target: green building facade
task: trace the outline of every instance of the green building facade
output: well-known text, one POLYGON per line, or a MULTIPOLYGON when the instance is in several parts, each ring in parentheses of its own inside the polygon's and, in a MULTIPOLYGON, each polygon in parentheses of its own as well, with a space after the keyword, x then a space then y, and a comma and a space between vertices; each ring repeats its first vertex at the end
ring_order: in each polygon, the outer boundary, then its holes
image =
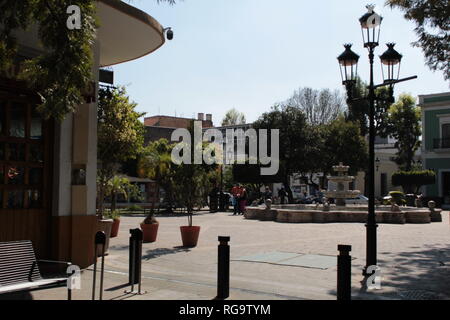
POLYGON ((433 197, 440 198, 444 208, 450 208, 450 92, 445 93, 425 95, 419 96, 419 104, 422 110, 422 125, 423 129, 422 144, 422 156, 424 168, 432 170, 436 172, 436 184, 425 186, 424 195, 428 197, 433 197))

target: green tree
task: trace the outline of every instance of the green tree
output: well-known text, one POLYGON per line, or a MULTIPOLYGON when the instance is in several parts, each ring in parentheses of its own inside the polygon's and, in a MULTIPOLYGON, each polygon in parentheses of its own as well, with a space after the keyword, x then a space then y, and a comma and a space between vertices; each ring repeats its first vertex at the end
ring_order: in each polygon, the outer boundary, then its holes
POLYGON ((397 172, 392 175, 392 184, 395 186, 402 186, 403 191, 408 194, 413 193, 418 194, 419 190, 423 185, 434 184, 436 179, 435 171, 429 170, 418 170, 416 171, 401 171, 397 172))
POLYGON ((427 65, 433 70, 439 70, 443 71, 445 80, 450 79, 450 12, 449 0, 387 0, 386 5, 402 10, 406 19, 416 23, 415 31, 418 37, 417 41, 412 46, 421 47, 424 53, 427 65))
MULTIPOLYGON (((355 85, 352 90, 353 99, 347 102, 348 106, 348 110, 345 114, 347 120, 350 121, 358 122, 360 126, 360 134, 365 137, 369 132, 369 100, 367 99, 368 95, 368 84, 363 81, 358 77, 355 85)), ((388 133, 388 123, 387 119, 389 106, 393 103, 388 86, 375 89, 375 94, 377 98, 375 106, 374 122, 376 135, 382 137, 387 137, 388 133)))
MULTIPOLYGON (((201 146, 197 146, 191 141, 188 142, 184 141, 185 147, 190 150, 190 163, 183 163, 176 165, 174 176, 174 198, 178 203, 182 203, 186 207, 188 215, 188 225, 192 227, 192 220, 194 208, 195 206, 201 207, 204 200, 212 189, 212 187, 216 185, 218 177, 218 165, 216 164, 209 165, 203 162, 200 164, 195 164, 194 157, 196 147, 200 147, 203 152, 210 144, 202 141, 201 146)), ((191 121, 189 128, 192 138, 194 130, 194 121, 191 121)))
POLYGON ((117 195, 123 195, 127 199, 130 197, 139 197, 140 193, 139 189, 136 185, 131 183, 128 178, 123 177, 115 176, 107 182, 106 193, 110 195, 111 199, 111 209, 110 207, 111 212, 116 211, 117 203, 117 195))
POLYGON ((414 157, 415 153, 420 146, 421 127, 420 123, 421 119, 421 113, 420 108, 416 106, 416 99, 408 94, 401 94, 398 101, 389 108, 389 134, 396 139, 395 146, 397 150, 395 161, 399 166, 401 170, 410 171, 414 163, 414 157))
POLYGON ((227 111, 222 121, 222 126, 237 125, 246 123, 246 119, 244 114, 243 113, 238 111, 238 110, 234 108, 227 111))
POLYGON ((134 158, 142 151, 144 140, 144 127, 139 118, 145 114, 135 111, 136 103, 130 101, 124 88, 116 88, 114 89, 100 89, 98 103, 98 133, 97 156, 99 165, 97 173, 98 177, 98 187, 99 215, 103 216, 105 194, 108 183, 116 174, 120 168, 120 164, 130 158, 134 158))
POLYGON ((41 54, 31 58, 25 58, 21 65, 19 78, 26 81, 27 85, 38 93, 42 100, 37 109, 47 118, 52 117, 62 120, 67 113, 75 111, 76 106, 84 102, 83 93, 88 87, 92 77, 92 46, 95 40, 96 26, 96 6, 94 1, 74 0, 49 1, 43 0, 33 1, 0 1, 0 73, 4 72, 16 62, 20 60, 17 54, 17 44, 13 32, 20 29, 26 30, 37 24, 39 41, 45 49, 41 54), (71 5, 78 5, 83 13, 82 18, 82 28, 75 32, 67 27, 67 8, 71 5))
POLYGON ((350 167, 350 172, 355 175, 358 171, 367 167, 368 153, 368 149, 366 141, 360 134, 360 129, 358 124, 354 122, 346 121, 344 117, 341 117, 326 126, 322 126, 321 131, 323 146, 320 152, 322 161, 318 160, 321 165, 321 170, 324 174, 324 176, 333 172, 331 167, 341 162, 350 167))
MULTIPOLYGON (((25 80, 30 89, 35 90, 41 99, 38 109, 46 119, 50 117, 61 120, 70 112, 74 112, 77 105, 84 103, 83 94, 93 78, 92 73, 93 58, 92 49, 95 40, 98 18, 96 14, 96 1, 76 0, 60 0, 56 1, 42 0, 24 1, 2 0, 0 6, 0 74, 8 76, 7 72, 15 63, 20 62, 20 70, 19 79, 25 80), (32 58, 19 57, 17 53, 17 42, 13 32, 20 30, 27 30, 37 26, 38 39, 43 48, 42 53, 32 58), (76 5, 81 9, 82 28, 74 31, 67 28, 67 8, 72 5, 76 5)), ((175 0, 157 0, 158 3, 165 2, 175 5, 175 0)))
MULTIPOLYGON (((160 188, 162 187, 165 192, 165 201, 169 204, 168 211, 172 211, 173 195, 173 178, 175 171, 175 166, 171 159, 171 153, 174 146, 165 139, 161 139, 153 142, 146 147, 138 159, 138 175, 141 177, 145 177, 154 180, 156 183, 156 196, 159 200, 160 188)), ((152 208, 154 211, 155 204, 153 201, 152 208)))
POLYGON ((271 141, 270 132, 271 129, 279 129, 279 149, 280 173, 282 174, 281 181, 277 181, 283 183, 288 195, 289 202, 292 203, 293 201, 292 191, 290 187, 289 178, 291 175, 302 170, 307 160, 306 149, 308 142, 308 126, 305 114, 299 108, 290 106, 282 106, 274 105, 270 112, 265 113, 253 124, 253 128, 257 130, 262 129, 268 129, 268 141, 271 141))
POLYGON ((360 129, 360 135, 365 136, 368 134, 369 130, 368 114, 369 110, 369 101, 367 100, 368 92, 367 85, 361 78, 357 77, 356 82, 352 89, 352 95, 351 99, 347 101, 348 109, 345 115, 347 121, 358 122, 360 129))

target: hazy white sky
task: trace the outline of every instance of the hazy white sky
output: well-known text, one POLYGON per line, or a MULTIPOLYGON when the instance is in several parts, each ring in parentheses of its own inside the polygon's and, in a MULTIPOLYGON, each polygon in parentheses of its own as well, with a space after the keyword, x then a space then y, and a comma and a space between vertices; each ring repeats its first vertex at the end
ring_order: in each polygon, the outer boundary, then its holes
MULTIPOLYGON (((286 100, 298 87, 326 88, 342 90, 339 69, 336 57, 344 50, 342 43, 353 43, 353 50, 360 55, 359 72, 363 79, 368 80, 368 66, 367 51, 362 46, 362 38, 358 18, 366 12, 364 0, 321 0, 317 1, 281 0, 183 0, 172 6, 165 4, 156 5, 156 0, 134 0, 133 5, 143 10, 155 18, 165 27, 173 27, 175 37, 151 55, 114 67, 116 84, 127 85, 129 96, 139 104, 138 109, 150 115, 160 114, 193 117, 199 112, 213 114, 213 122, 218 125, 228 109, 234 107, 244 112, 249 122, 256 120, 261 113, 268 110, 274 103, 286 100)), ((396 95, 405 91, 415 95, 450 91, 449 82, 445 82, 441 72, 432 73, 425 65, 421 48, 412 48, 411 43, 416 40, 413 24, 404 19, 401 12, 384 6, 384 0, 370 0, 381 8, 384 19, 380 41, 383 45, 378 48, 376 53, 375 80, 378 84, 381 80, 381 69, 378 57, 386 50, 385 42, 397 42, 396 49, 403 54, 401 77, 418 75, 419 79, 396 85, 396 95)))

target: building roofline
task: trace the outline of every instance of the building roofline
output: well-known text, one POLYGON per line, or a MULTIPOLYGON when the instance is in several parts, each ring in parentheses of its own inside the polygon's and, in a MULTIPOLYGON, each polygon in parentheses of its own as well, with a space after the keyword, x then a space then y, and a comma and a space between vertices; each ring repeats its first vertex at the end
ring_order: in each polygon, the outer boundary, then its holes
POLYGON ((444 93, 429 94, 423 95, 419 95, 419 104, 417 104, 421 107, 424 107, 440 105, 447 103, 450 103, 450 92, 442 92, 444 93))

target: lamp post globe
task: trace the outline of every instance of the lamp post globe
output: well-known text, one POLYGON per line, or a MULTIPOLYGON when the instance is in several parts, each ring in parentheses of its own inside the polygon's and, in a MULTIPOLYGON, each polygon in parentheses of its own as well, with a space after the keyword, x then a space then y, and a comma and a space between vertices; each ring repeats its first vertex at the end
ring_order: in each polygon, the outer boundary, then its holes
MULTIPOLYGON (((366 264, 363 271, 364 276, 369 276, 370 266, 377 266, 377 227, 375 211, 375 166, 378 172, 380 165, 380 159, 375 158, 375 138, 376 134, 375 123, 375 102, 382 99, 376 96, 375 89, 382 86, 389 86, 390 98, 384 101, 393 102, 393 88, 395 83, 411 80, 417 78, 417 76, 402 79, 398 79, 400 70, 400 64, 403 56, 395 50, 393 43, 387 43, 388 49, 380 56, 383 73, 383 84, 377 85, 374 84, 374 52, 379 43, 381 23, 383 19, 375 10, 375 5, 369 5, 365 7, 369 10, 359 19, 361 27, 364 45, 368 50, 368 55, 370 67, 370 78, 368 88, 368 94, 364 99, 369 102, 368 118, 369 128, 369 158, 367 170, 368 186, 367 190, 368 202, 368 213, 366 227, 366 264)), ((351 50, 351 45, 344 45, 345 50, 338 58, 341 73, 342 83, 346 86, 348 98, 348 104, 354 101, 351 96, 352 92, 351 88, 356 81, 357 71, 357 67, 359 56, 351 50)))
POLYGON ((379 43, 381 24, 383 17, 376 12, 375 11, 375 5, 367 5, 366 7, 368 11, 362 16, 359 20, 361 27, 364 45, 364 47, 371 49, 377 47, 379 43))
POLYGON ((343 85, 354 83, 356 81, 358 66, 359 57, 356 53, 351 50, 352 44, 344 44, 345 51, 337 58, 340 66, 341 76, 343 85))
POLYGON ((337 57, 339 63, 342 83, 346 88, 347 92, 347 101, 349 102, 352 98, 352 90, 356 82, 358 67, 359 56, 351 50, 352 44, 344 44, 345 49, 343 53, 337 57))
POLYGON ((399 79, 400 72, 400 68, 402 57, 403 56, 394 49, 395 43, 388 43, 387 45, 388 49, 380 56, 382 67, 382 71, 384 83, 388 84, 391 82, 399 79))

